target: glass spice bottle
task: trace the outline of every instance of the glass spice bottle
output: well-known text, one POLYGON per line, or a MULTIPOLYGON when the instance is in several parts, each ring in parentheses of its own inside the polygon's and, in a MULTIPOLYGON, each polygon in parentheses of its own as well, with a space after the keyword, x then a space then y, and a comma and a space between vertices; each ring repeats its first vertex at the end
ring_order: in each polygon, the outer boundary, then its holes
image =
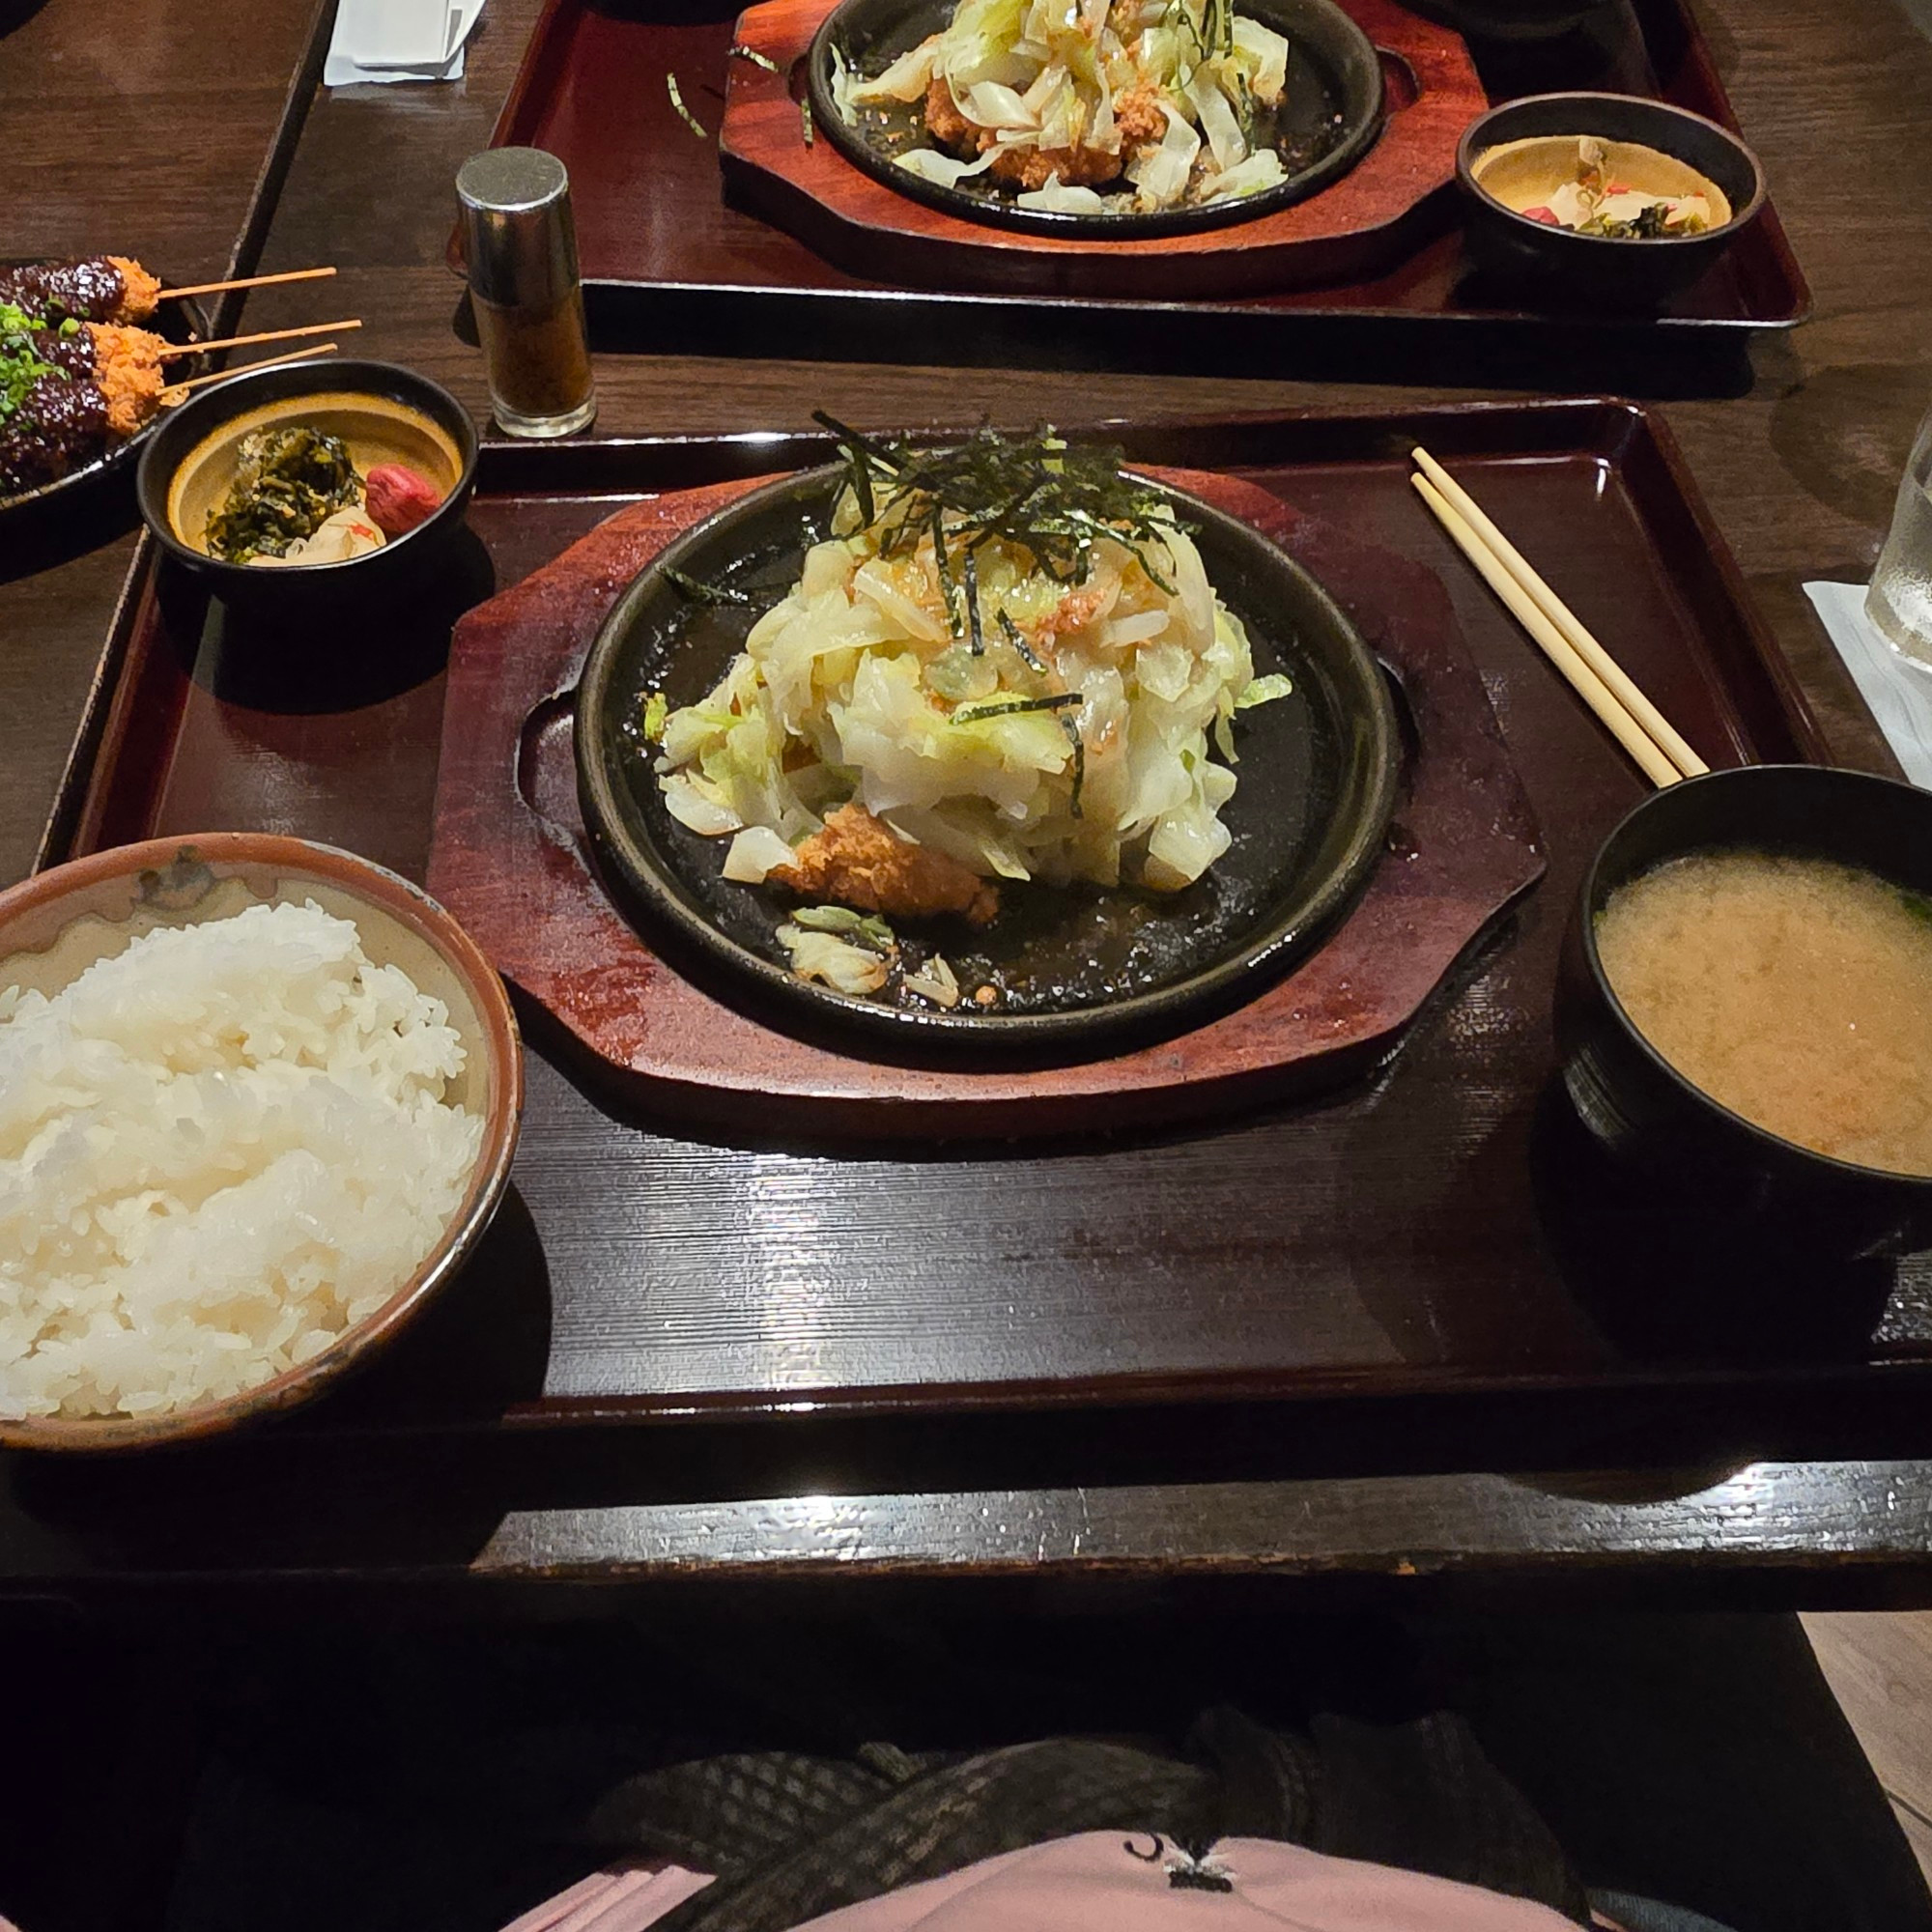
POLYGON ((566 168, 556 156, 535 148, 500 148, 472 156, 457 173, 464 254, 496 420, 511 435, 543 438, 568 435, 588 425, 596 412, 566 168))

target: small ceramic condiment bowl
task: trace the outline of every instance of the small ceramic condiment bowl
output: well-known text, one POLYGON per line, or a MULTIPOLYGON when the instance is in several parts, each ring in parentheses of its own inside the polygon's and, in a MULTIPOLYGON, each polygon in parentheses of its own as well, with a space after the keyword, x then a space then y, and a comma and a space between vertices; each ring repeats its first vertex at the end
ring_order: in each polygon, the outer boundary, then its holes
POLYGON ((1596 923, 1616 889, 1670 861, 1704 851, 1744 849, 1820 858, 1861 869, 1915 893, 1932 895, 1932 792, 1874 776, 1812 766, 1760 766, 1714 773, 1659 790, 1632 811, 1609 837, 1586 875, 1568 928, 1558 975, 1555 1014, 1563 1085, 1585 1126, 1613 1154, 1645 1168, 1673 1189, 1696 1194, 1700 1212, 1747 1231, 1754 1246, 1776 1246, 1822 1264, 1932 1248, 1932 1180, 1848 1163, 1807 1149, 1750 1123, 1681 1075, 1641 1035, 1610 986, 1597 947, 1596 923))
POLYGON ((397 585, 434 561, 445 539, 458 530, 475 479, 479 439, 469 414, 448 390, 401 366, 369 361, 334 360, 242 373, 189 398, 176 409, 150 439, 136 476, 137 498, 146 525, 167 553, 228 600, 298 602, 397 585), (209 516, 222 505, 235 477, 242 439, 259 427, 306 425, 341 438, 358 473, 382 464, 403 464, 441 491, 443 499, 423 523, 360 555, 337 562, 270 566, 232 562, 209 554, 203 535, 209 516))
POLYGON ((1469 124, 1458 145, 1457 177, 1463 193, 1470 251, 1483 271, 1552 304, 1634 309, 1653 308, 1701 276, 1760 213, 1766 194, 1763 170, 1754 154, 1739 137, 1705 117, 1662 101, 1611 94, 1555 93, 1523 98, 1492 109, 1469 124), (1542 198, 1575 176, 1576 142, 1587 136, 1603 140, 1631 185, 1648 192, 1681 194, 1714 185, 1728 205, 1730 217, 1695 234, 1648 238, 1615 238, 1584 234, 1521 213, 1527 193, 1542 198))
POLYGON ((515 1020, 503 984, 479 949, 446 912, 405 879, 353 854, 289 836, 229 832, 153 840, 105 850, 29 878, 0 895, 0 986, 20 985, 50 995, 145 931, 230 916, 251 903, 313 900, 356 924, 364 951, 378 965, 400 965, 419 989, 444 1002, 468 1062, 444 1098, 482 1116, 483 1136, 461 1204, 437 1243, 376 1312, 347 1329, 318 1355, 283 1374, 226 1399, 137 1416, 0 1418, 0 1446, 65 1451, 110 1451, 186 1441, 227 1432, 250 1419, 303 1403, 374 1354, 413 1320, 456 1273, 482 1237, 506 1188, 524 1103, 522 1055, 515 1020))

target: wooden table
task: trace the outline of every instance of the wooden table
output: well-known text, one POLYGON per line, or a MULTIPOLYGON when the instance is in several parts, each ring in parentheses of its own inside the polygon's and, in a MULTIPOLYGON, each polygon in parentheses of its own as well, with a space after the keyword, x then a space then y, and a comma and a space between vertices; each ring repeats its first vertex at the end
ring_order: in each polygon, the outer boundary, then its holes
MULTIPOLYGON (((163 1463, 105 1471, 0 1462, 0 1590, 115 1596, 131 1587, 280 1592, 412 1583, 472 1604, 564 1577, 612 1583, 886 1575, 1049 1587, 1079 1580, 1293 1577, 1303 1589, 1421 1588, 1411 1578, 1532 1590, 1820 1602, 1932 1597, 1932 1428, 1909 1413, 1808 1417, 1804 1460, 1753 1463, 1747 1439, 1719 1467, 1669 1469, 1670 1444, 1638 1419, 1600 1443, 1603 1462, 1641 1474, 1524 1474, 1508 1439, 1452 1441, 1410 1416, 1385 1441, 1308 1444, 1281 1413, 1236 1400, 1143 1442, 1129 1412, 1099 1433, 1068 1413, 932 1424, 889 1418, 630 1431, 586 1397, 587 1428, 566 1445, 525 1437, 500 1457, 433 1421, 400 1445, 376 1416, 323 1485, 296 1446, 265 1437, 258 1454, 189 1471, 163 1463)), ((1932 129, 1932 49, 1889 5, 1849 20, 1798 0, 1706 0, 1700 9, 1818 300, 1809 327, 1761 344, 1747 395, 1669 402, 1665 412, 1843 763, 1889 769, 1888 756, 1802 600, 1801 579, 1867 573, 1925 391, 1932 208, 1873 189, 1932 129)), ((306 29, 298 14, 210 0, 150 0, 130 28, 78 0, 50 0, 0 42, 0 99, 35 163, 8 242, 10 253, 115 247, 185 271, 214 271, 229 255, 306 29)), ((479 356, 454 330, 459 292, 442 262, 455 166, 487 140, 537 0, 492 0, 461 85, 317 94, 262 241, 264 268, 338 263, 326 310, 366 318, 358 348, 423 368, 485 413, 479 356)), ((865 423, 1210 412, 1414 398, 1419 391, 1372 384, 604 356, 598 371, 602 434, 802 427, 814 407, 865 423)), ((26 869, 131 548, 126 535, 70 560, 0 555, 0 878, 26 869)), ((782 1191, 784 1155, 657 1142, 666 1185, 782 1191)), ((272 291, 247 307, 252 327, 317 316, 315 292, 272 291)), ((550 1155, 535 1185, 569 1187, 567 1148, 550 1155)), ((530 1312, 507 1293, 505 1332, 530 1312)))

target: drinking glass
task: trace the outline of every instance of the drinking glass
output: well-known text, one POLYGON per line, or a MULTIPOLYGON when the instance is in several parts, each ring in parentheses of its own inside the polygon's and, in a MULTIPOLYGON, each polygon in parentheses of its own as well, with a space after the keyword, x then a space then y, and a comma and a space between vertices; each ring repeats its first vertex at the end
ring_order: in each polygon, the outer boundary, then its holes
POLYGON ((1880 554, 1865 601, 1865 613, 1895 649, 1909 659, 1932 668, 1932 412, 1921 422, 1898 490, 1891 526, 1880 554))

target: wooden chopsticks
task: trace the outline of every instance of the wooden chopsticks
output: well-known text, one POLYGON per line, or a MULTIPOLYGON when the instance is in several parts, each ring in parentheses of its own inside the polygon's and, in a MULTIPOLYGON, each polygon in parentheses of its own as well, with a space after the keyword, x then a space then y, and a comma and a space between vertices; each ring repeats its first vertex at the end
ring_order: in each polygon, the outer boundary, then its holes
POLYGON ((1654 783, 1661 787, 1708 771, 1707 765, 1467 494, 1426 450, 1417 445, 1410 451, 1421 472, 1409 478, 1427 506, 1543 651, 1654 783))
POLYGON ((170 406, 188 392, 200 387, 222 382, 245 372, 274 367, 336 352, 339 344, 329 341, 203 375, 166 388, 162 394, 163 403, 170 406))
POLYGON ((352 318, 330 322, 240 335, 212 341, 199 341, 168 346, 159 352, 158 359, 164 362, 178 357, 197 355, 223 350, 356 329, 362 326, 360 320, 352 318))
POLYGON ((309 269, 256 275, 180 288, 167 288, 160 292, 160 300, 196 297, 267 286, 333 277, 338 271, 332 265, 309 269))

